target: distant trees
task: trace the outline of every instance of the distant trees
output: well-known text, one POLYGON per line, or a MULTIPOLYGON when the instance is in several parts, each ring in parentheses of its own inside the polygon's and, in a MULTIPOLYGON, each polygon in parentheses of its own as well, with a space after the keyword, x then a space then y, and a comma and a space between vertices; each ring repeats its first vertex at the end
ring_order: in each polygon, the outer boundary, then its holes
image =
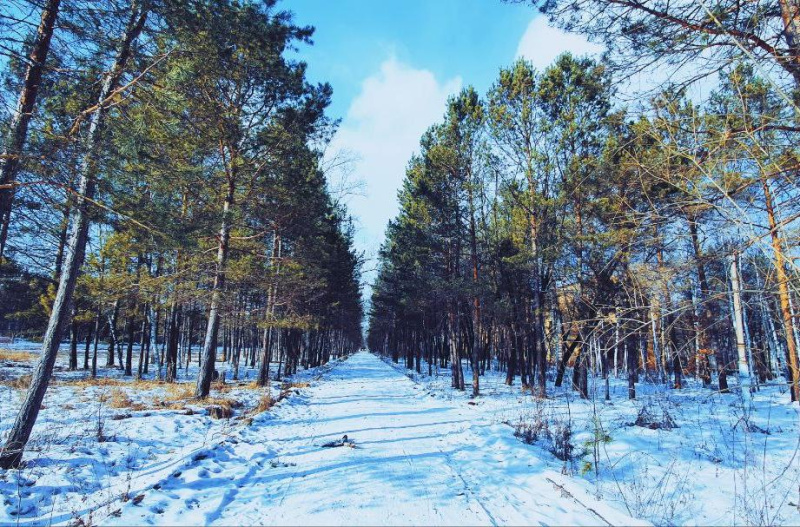
MULTIPOLYGON (((29 114, 28 143, 11 145, 20 161, 6 188, 17 191, 3 263, 11 283, 2 290, 28 289, 29 304, 2 312, 5 320, 22 320, 35 336, 31 321, 49 317, 42 358, 23 406, 0 454, 0 466, 17 466, 34 424, 63 337, 71 339, 70 368, 82 367, 97 375, 98 342, 108 340, 107 367, 121 367, 125 376, 153 375, 172 383, 192 361, 199 361, 198 398, 207 396, 218 360, 228 361, 234 378, 242 365, 259 366, 259 385, 269 384, 269 364, 278 361, 278 377, 361 347, 360 255, 355 252, 348 214, 331 199, 321 167, 321 149, 336 127, 324 115, 331 94, 329 85, 310 85, 305 78, 305 64, 287 59, 285 50, 310 40, 312 28, 295 26, 289 13, 276 10, 274 1, 260 2, 141 0, 95 3, 62 0, 64 23, 53 30, 53 51, 44 66, 36 110, 29 114), (47 289, 36 284, 51 281, 47 289)), ((26 70, 12 60, 4 74, 13 87, 26 70)))
POLYGON ((470 89, 451 99, 442 124, 434 125, 422 138, 420 155, 411 160, 401 195, 401 213, 388 227, 370 313, 369 346, 419 367, 420 360, 452 368, 455 387, 465 388, 459 376, 462 358, 468 358, 478 373, 493 365, 506 370, 508 385, 517 378, 537 396, 546 396, 549 365, 554 366, 554 385, 559 386, 571 365, 573 386, 583 398, 589 396, 588 378, 593 373, 603 378, 625 371, 632 399, 641 376, 681 389, 685 375, 696 377, 726 393, 730 374, 744 371, 743 383, 757 390, 758 383, 783 375, 797 401, 796 340, 797 269, 785 259, 796 236, 796 151, 791 112, 766 81, 740 63, 726 70, 721 85, 703 106, 689 102, 681 89, 667 89, 652 99, 638 116, 614 106, 612 76, 603 63, 563 55, 541 73, 523 60, 502 71, 485 98, 470 103, 484 116, 469 133, 444 135, 470 89), (469 188, 458 172, 442 170, 445 152, 478 152, 471 158, 469 188), (485 345, 474 347, 476 327, 485 345))

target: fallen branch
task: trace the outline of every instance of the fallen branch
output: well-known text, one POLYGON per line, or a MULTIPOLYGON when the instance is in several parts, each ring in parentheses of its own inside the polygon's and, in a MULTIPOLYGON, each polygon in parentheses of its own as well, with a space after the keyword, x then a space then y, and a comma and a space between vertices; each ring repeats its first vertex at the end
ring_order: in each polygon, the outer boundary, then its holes
POLYGON ((327 448, 333 448, 347 446, 351 448, 356 448, 355 442, 349 439, 347 435, 344 435, 341 439, 329 442, 322 445, 322 447, 327 448))
POLYGON ((611 527, 613 524, 607 520, 600 514, 592 508, 587 506, 571 493, 563 486, 557 483, 553 480, 548 477, 546 479, 557 489, 561 491, 563 497, 567 497, 573 500, 577 504, 581 506, 601 520, 607 525, 611 527))

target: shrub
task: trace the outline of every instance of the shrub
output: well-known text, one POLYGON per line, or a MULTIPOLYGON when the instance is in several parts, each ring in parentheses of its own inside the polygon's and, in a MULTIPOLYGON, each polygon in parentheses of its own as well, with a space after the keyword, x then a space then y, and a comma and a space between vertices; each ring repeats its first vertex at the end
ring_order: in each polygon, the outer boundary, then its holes
POLYGON ((662 404, 656 407, 651 403, 646 403, 639 411, 636 419, 634 425, 654 430, 659 429, 670 430, 679 427, 670 414, 662 404))
POLYGON ((514 427, 514 435, 527 444, 539 443, 557 458, 563 461, 569 461, 573 459, 574 446, 572 442, 573 436, 570 423, 561 419, 552 417, 545 417, 542 405, 537 405, 532 415, 521 417, 519 421, 514 427))

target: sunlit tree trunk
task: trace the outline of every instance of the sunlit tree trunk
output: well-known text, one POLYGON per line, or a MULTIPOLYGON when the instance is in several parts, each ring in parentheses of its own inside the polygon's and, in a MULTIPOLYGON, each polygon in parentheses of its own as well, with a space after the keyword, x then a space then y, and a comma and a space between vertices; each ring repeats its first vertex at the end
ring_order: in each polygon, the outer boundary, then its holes
POLYGON ((221 227, 219 232, 216 268, 213 286, 205 339, 201 356, 201 364, 196 387, 196 397, 203 398, 208 397, 215 367, 217 339, 220 319, 220 310, 222 298, 222 291, 225 281, 225 270, 228 254, 233 207, 235 184, 235 174, 229 174, 223 208, 223 215, 221 227))
POLYGON ((794 327, 790 303, 790 294, 788 286, 788 278, 785 268, 785 257, 781 241, 774 208, 772 196, 767 179, 762 177, 761 182, 770 229, 771 241, 774 257, 774 263, 779 291, 779 302, 784 328, 784 336, 787 347, 787 360, 790 376, 789 380, 792 400, 800 402, 800 365, 798 361, 797 344, 793 334, 794 327))
MULTIPOLYGON (((713 345, 713 336, 710 329, 713 322, 713 317, 709 303, 710 290, 703 260, 704 256, 701 248, 696 221, 690 217, 688 223, 694 255, 694 261, 698 278, 699 292, 697 300, 700 312, 698 341, 702 357, 697 357, 701 360, 713 360, 715 364, 708 364, 711 370, 715 365, 718 373, 719 390, 726 394, 728 390, 726 368, 718 346, 713 345)), ((708 382, 704 378, 704 383, 708 382)))
POLYGON ((737 359, 739 378, 739 382, 742 395, 746 402, 749 402, 751 397, 751 388, 752 382, 750 368, 748 362, 748 356, 744 330, 744 321, 742 308, 740 276, 738 266, 738 254, 734 253, 733 257, 730 260, 730 276, 733 305, 733 323, 736 337, 737 359))

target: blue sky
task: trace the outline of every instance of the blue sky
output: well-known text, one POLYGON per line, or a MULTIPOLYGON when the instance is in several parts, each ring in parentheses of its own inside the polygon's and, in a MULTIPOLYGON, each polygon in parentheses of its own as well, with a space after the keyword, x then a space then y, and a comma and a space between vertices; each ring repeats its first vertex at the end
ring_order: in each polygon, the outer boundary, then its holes
POLYGON ((523 56, 542 69, 564 50, 579 54, 598 52, 600 48, 575 35, 569 35, 551 27, 528 5, 492 0, 282 0, 278 7, 294 12, 297 24, 315 26, 314 46, 302 46, 299 56, 308 63, 310 80, 330 82, 334 91, 330 115, 343 121, 328 151, 331 169, 330 176, 334 190, 346 173, 348 181, 360 182, 359 195, 348 195, 346 202, 358 229, 356 244, 367 256, 365 279, 370 282, 374 277, 375 257, 382 241, 387 222, 397 214, 396 193, 402 182, 406 164, 417 148, 421 134, 442 116, 448 96, 471 84, 482 94, 491 86, 500 68, 523 56), (335 161, 341 159, 351 160, 343 168, 335 161))
POLYGON ((309 64, 309 72, 313 78, 330 82, 336 91, 331 113, 344 117, 350 101, 358 94, 361 81, 375 73, 388 57, 393 56, 400 62, 429 70, 443 79, 459 76, 484 82, 493 77, 498 68, 514 56, 520 38, 535 12, 526 5, 504 3, 500 0, 401 0, 388 1, 344 0, 284 0, 278 5, 294 12, 296 22, 316 26, 315 46, 304 50, 302 54, 309 64))

